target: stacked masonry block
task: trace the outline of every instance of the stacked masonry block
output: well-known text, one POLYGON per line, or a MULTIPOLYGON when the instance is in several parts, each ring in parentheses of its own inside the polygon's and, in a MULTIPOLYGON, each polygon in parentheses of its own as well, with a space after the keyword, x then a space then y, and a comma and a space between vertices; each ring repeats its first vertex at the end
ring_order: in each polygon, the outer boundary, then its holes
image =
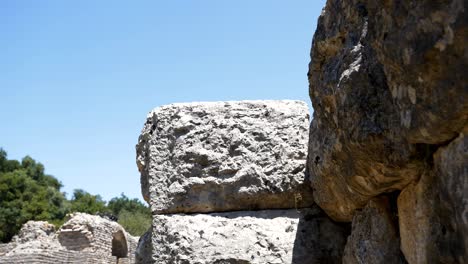
POLYGON ((149 113, 137 145, 137 164, 140 171, 143 197, 150 204, 153 214, 153 229, 141 239, 136 254, 137 263, 302 263, 315 262, 339 263, 346 239, 346 228, 334 223, 313 203, 312 192, 306 180, 305 166, 307 155, 309 115, 307 105, 301 101, 249 101, 173 104, 157 108, 149 113))

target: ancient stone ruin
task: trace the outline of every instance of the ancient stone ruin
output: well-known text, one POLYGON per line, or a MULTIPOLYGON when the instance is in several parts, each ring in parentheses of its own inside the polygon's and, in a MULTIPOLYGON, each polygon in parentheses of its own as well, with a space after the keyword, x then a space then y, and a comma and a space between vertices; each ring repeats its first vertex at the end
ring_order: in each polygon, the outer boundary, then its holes
POLYGON ((71 215, 69 220, 56 232, 54 226, 46 222, 40 221, 30 221, 24 224, 18 235, 14 237, 10 243, 1 245, 0 250, 0 263, 74 263, 134 263, 134 253, 136 249, 138 238, 133 237, 129 234, 117 223, 104 219, 99 216, 95 216, 82 213, 76 213, 71 215))
POLYGON ((175 104, 159 107, 149 114, 137 146, 137 162, 141 173, 142 191, 146 200, 150 203, 153 213, 152 235, 145 235, 140 243, 141 251, 137 249, 137 262, 142 263, 340 263, 348 229, 331 221, 313 202, 311 189, 305 179, 305 168, 309 119, 308 108, 305 103, 297 101, 242 101, 238 102, 222 102, 175 104))
POLYGON ((413 263, 468 263, 468 99, 468 89, 466 71, 468 65, 467 34, 467 1, 333 1, 329 0, 320 16, 312 47, 309 69, 310 96, 314 107, 314 116, 310 130, 308 164, 314 200, 335 221, 352 222, 353 228, 346 247, 344 262, 349 263, 382 263, 393 259, 396 264, 402 261, 413 263))
POLYGON ((159 107, 149 113, 137 145, 137 163, 141 176, 142 193, 153 213, 152 227, 138 242, 117 224, 95 216, 76 214, 55 233, 53 226, 43 222, 28 222, 10 244, 0 244, 0 263, 171 263, 198 264, 295 263, 468 263, 468 99, 467 0, 414 1, 329 0, 322 12, 313 41, 308 75, 310 96, 315 110, 310 124, 307 104, 297 101, 247 101, 173 104, 159 107))
POLYGON ((141 174, 142 194, 153 210, 153 229, 141 238, 136 260, 140 263, 468 263, 468 87, 465 72, 468 68, 466 0, 421 1, 341 1, 329 0, 321 14, 313 41, 308 75, 314 114, 310 127, 307 152, 307 110, 304 103, 289 101, 258 101, 176 104, 160 107, 149 114, 137 146, 137 163, 141 174))

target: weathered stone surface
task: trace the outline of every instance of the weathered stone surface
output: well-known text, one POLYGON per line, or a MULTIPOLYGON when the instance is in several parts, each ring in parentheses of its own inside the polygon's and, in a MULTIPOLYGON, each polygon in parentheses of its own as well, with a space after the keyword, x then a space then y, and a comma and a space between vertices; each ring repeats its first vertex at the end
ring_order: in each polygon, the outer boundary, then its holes
POLYGON ((113 235, 124 229, 118 224, 118 223, 106 220, 100 217, 81 213, 74 214, 70 220, 63 224, 57 233, 58 239, 62 246, 69 250, 84 251, 93 251, 97 249, 107 252, 111 252, 113 235))
POLYGON ((468 17, 466 13, 467 4, 466 0, 444 0, 435 2, 431 0, 409 1, 398 1, 392 0, 383 4, 376 1, 368 1, 369 19, 369 30, 373 36, 371 44, 376 52, 377 58, 384 67, 385 77, 400 118, 400 125, 394 132, 403 132, 410 144, 440 144, 448 141, 456 137, 466 124, 468 113, 468 84, 465 72, 468 65, 467 47, 468 31, 468 17))
POLYGON ((106 220, 98 216, 94 216, 81 213, 71 214, 71 217, 57 232, 54 232, 54 226, 46 222, 39 222, 29 221, 23 226, 18 235, 14 237, 11 243, 1 247, 0 263, 71 263, 116 263, 117 259, 121 263, 134 263, 134 254, 138 239, 126 233, 124 229, 118 224, 114 222, 106 220))
POLYGON ((437 177, 437 190, 439 205, 437 208, 441 229, 441 237, 438 241, 439 255, 441 262, 450 263, 448 262, 468 263, 468 125, 461 134, 447 146, 441 148, 434 154, 435 174, 437 177))
POLYGON ((449 144, 438 149, 434 156, 434 164, 421 178, 418 183, 411 184, 402 191, 398 199, 398 205, 402 251, 409 263, 468 263, 468 151, 468 130, 466 127, 463 133, 449 144))
POLYGON ((402 189, 411 182, 418 180, 428 165, 427 159, 438 147, 456 137, 466 123, 468 115, 468 95, 466 71, 468 64, 466 43, 468 19, 463 0, 419 1, 363 1, 359 0, 343 1, 329 0, 320 17, 313 42, 309 71, 310 95, 314 109, 314 118, 310 128, 308 166, 315 200, 330 216, 339 221, 350 221, 356 209, 363 208, 371 198, 383 193, 402 189))
POLYGON ((173 104, 156 108, 148 116, 137 146, 137 162, 141 175, 143 197, 149 202, 154 213, 209 212, 240 210, 306 207, 313 203, 310 188, 304 181, 307 145, 308 107, 303 101, 250 101, 173 104))
POLYGON ((285 210, 243 211, 222 213, 185 215, 181 214, 167 215, 155 215, 153 219, 153 259, 154 263, 262 263, 294 263, 298 264, 309 263, 341 263, 341 257, 346 239, 348 228, 334 223, 316 207, 315 209, 285 210))
POLYGON ((401 248, 407 261, 412 264, 419 263, 430 263, 430 260, 434 260, 437 264, 437 249, 435 243, 439 234, 440 227, 438 221, 435 210, 435 198, 433 180, 434 175, 430 172, 425 172, 418 183, 413 183, 407 186, 401 193, 398 198, 398 204, 399 224, 401 240, 401 248))
POLYGON ((348 237, 343 258, 343 263, 349 264, 370 263, 376 264, 393 263, 397 264, 406 262, 400 250, 400 246, 398 232, 396 225, 396 216, 392 214, 388 197, 378 197, 371 199, 364 209, 356 213, 353 218, 351 235, 348 237))
POLYGON ((16 243, 25 243, 34 240, 42 239, 43 238, 47 238, 54 235, 56 230, 55 231, 55 226, 45 221, 29 221, 24 224, 17 235, 13 237, 11 242, 16 243))
MULTIPOLYGON (((31 255, 38 254, 45 251, 50 250, 55 250, 61 247, 56 238, 55 232, 50 232, 56 228, 47 222, 41 221, 36 222, 34 221, 29 221, 23 225, 17 236, 14 236, 10 244, 11 245, 8 252, 4 252, 4 257, 9 257, 17 255, 31 255)), ((0 255, 0 263, 5 260, 5 263, 8 263, 8 258, 2 258, 0 255)))

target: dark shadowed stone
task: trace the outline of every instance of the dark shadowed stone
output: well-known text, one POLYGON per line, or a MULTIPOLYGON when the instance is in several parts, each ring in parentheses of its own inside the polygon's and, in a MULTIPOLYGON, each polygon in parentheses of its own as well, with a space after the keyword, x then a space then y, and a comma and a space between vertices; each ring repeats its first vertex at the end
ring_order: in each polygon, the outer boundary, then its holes
POLYGON ((348 237, 343 258, 343 263, 350 264, 371 263, 375 264, 384 263, 393 264, 406 263, 401 251, 400 247, 396 217, 391 211, 388 197, 376 197, 369 201, 365 208, 355 214, 353 219, 351 235, 348 237))
POLYGON ((125 235, 125 231, 121 229, 122 230, 118 230, 112 234, 112 256, 115 256, 119 258, 128 257, 128 249, 127 240, 125 235))
POLYGON ((149 264, 154 263, 152 257, 152 230, 151 228, 140 237, 135 253, 135 263, 138 264, 149 264))
POLYGON ((464 132, 446 146, 440 147, 434 155, 433 166, 421 178, 418 183, 411 184, 402 191, 398 199, 398 205, 401 239, 401 247, 404 254, 409 263, 468 263, 468 139, 467 135, 468 129, 465 128, 464 132))
POLYGON ((359 0, 343 1, 329 0, 320 17, 314 37, 309 68, 310 95, 314 109, 314 118, 310 129, 308 166, 315 200, 333 219, 341 221, 351 221, 355 210, 364 207, 371 198, 380 194, 402 189, 411 182, 418 180, 428 165, 427 160, 440 144, 445 144, 456 137, 466 123, 468 112, 468 95, 466 71, 468 64, 466 44, 468 19, 464 0, 418 1, 363 1, 359 0))

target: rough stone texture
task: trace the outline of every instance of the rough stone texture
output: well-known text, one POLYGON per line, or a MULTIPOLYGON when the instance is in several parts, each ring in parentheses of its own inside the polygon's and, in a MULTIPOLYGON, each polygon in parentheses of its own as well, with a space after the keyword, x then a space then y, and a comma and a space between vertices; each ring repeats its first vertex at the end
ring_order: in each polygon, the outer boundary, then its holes
POLYGON ((185 215, 181 214, 169 215, 155 215, 153 219, 153 263, 227 263, 234 264, 259 263, 263 264, 272 263, 340 263, 348 228, 342 226, 332 222, 320 209, 287 210, 242 211, 223 213, 185 215))
POLYGON ((18 234, 13 237, 11 242, 16 243, 25 243, 30 241, 39 239, 46 238, 55 234, 55 226, 45 221, 29 221, 23 225, 18 234))
POLYGON ((411 184, 402 191, 398 199, 398 205, 401 239, 401 247, 409 263, 468 263, 468 146, 467 127, 457 138, 444 147, 439 148, 434 155, 434 168, 424 173, 418 183, 411 184))
POLYGON ((406 259, 410 263, 429 263, 432 259, 436 260, 437 249, 434 243, 435 240, 433 236, 438 237, 440 228, 434 209, 435 207, 433 177, 432 173, 426 172, 421 178, 419 182, 411 184, 403 190, 398 198, 398 204, 399 224, 401 240, 401 247, 406 259))
POLYGON ((113 236, 119 231, 123 229, 118 223, 106 220, 100 217, 86 214, 78 213, 63 225, 62 226, 57 233, 60 244, 67 249, 79 251, 93 251, 97 249, 106 252, 111 252, 113 236))
POLYGON ((355 210, 364 207, 371 198, 380 194, 402 189, 411 182, 418 180, 428 165, 428 159, 440 144, 445 144, 457 136, 464 126, 468 117, 468 89, 465 71, 468 67, 466 1, 461 0, 383 1, 356 0, 346 1, 329 0, 319 19, 317 30, 314 37, 309 68, 310 95, 314 109, 314 118, 311 124, 308 165, 315 200, 333 219, 341 221, 351 221, 355 210))
POLYGON ((2 247, 7 250, 2 250, 0 256, 0 263, 84 263, 116 263, 118 257, 118 263, 134 263, 134 254, 138 239, 126 233, 124 229, 116 223, 104 219, 98 216, 94 216, 80 213, 77 213, 70 216, 71 217, 55 234, 54 227, 46 222, 39 222, 29 221, 23 226, 18 235, 13 238, 12 242, 2 247), (121 249, 126 247, 126 258, 118 254, 113 254, 116 248, 121 249))
POLYGON ((340 263, 350 225, 333 223, 313 202, 311 189, 305 180, 308 116, 308 109, 305 103, 297 101, 242 101, 236 102, 192 103, 168 105, 157 108, 149 114, 137 146, 137 163, 140 170, 143 196, 151 205, 153 213, 152 231, 141 237, 136 253, 136 263, 297 263, 340 263), (170 214, 187 212, 204 214, 170 214))
POLYGON ((137 145, 137 163, 141 174, 142 192, 145 199, 150 203, 153 213, 213 212, 241 210, 306 207, 311 205, 313 201, 309 185, 304 183, 304 177, 307 147, 308 107, 303 101, 252 101, 173 104, 156 108, 148 116, 137 145))
POLYGON ((440 203, 437 207, 439 219, 441 227, 441 236, 438 240, 439 250, 439 256, 442 262, 448 263, 451 262, 468 263, 468 125, 461 134, 447 146, 439 149, 434 155, 435 173, 437 181, 436 185, 437 187, 438 200, 440 203))
POLYGON ((351 234, 348 238, 345 249, 343 259, 343 263, 350 264, 368 263, 379 264, 389 263, 390 264, 406 263, 405 259, 401 253, 398 232, 396 225, 396 216, 391 211, 389 200, 387 197, 378 197, 371 199, 364 209, 354 215, 351 234))

